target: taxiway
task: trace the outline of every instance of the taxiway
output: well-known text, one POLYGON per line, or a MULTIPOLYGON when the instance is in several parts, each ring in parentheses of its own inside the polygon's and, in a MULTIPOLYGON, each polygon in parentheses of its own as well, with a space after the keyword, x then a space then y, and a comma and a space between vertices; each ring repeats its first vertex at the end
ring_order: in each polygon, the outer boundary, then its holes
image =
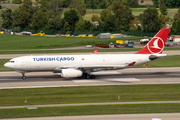
POLYGON ((148 84, 180 84, 180 67, 170 67, 166 68, 132 68, 113 71, 97 72, 93 74, 97 76, 96 79, 92 79, 72 78, 61 78, 60 75, 54 74, 56 73, 46 72, 26 73, 27 80, 22 80, 21 78, 21 74, 13 71, 9 72, 0 72, 0 89, 4 89, 23 88, 31 88, 52 87, 58 87, 79 86, 87 86, 108 85, 127 85, 148 84))
POLYGON ((43 117, 27 118, 22 118, 6 119, 1 119, 4 120, 43 120, 41 119, 46 120, 179 120, 180 118, 180 113, 154 113, 152 114, 118 114, 114 115, 116 114, 110 115, 92 115, 76 116, 64 116, 48 117, 43 117))

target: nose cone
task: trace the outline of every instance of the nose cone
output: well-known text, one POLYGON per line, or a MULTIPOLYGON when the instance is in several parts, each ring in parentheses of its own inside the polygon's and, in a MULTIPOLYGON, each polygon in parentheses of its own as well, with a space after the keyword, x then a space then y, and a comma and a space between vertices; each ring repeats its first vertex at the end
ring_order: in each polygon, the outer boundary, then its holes
POLYGON ((5 62, 4 67, 7 67, 8 65, 8 63, 6 63, 5 62))
POLYGON ((5 63, 4 66, 4 67, 9 68, 10 68, 10 64, 9 63, 5 63))

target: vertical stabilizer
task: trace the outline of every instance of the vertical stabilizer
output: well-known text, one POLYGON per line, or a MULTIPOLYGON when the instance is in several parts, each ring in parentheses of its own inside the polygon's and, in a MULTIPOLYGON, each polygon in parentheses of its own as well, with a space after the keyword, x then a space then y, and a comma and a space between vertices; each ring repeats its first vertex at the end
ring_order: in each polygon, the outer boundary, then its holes
POLYGON ((168 28, 164 28, 160 30, 151 40, 144 48, 139 51, 133 54, 162 54, 164 47, 165 44, 169 33, 170 31, 170 29, 168 28))

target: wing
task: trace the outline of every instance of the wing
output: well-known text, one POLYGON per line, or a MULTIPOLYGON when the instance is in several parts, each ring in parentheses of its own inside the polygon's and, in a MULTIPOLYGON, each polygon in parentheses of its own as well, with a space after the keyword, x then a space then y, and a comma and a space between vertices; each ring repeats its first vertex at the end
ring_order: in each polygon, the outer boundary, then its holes
POLYGON ((76 65, 72 66, 60 66, 56 68, 59 69, 65 69, 70 68, 83 69, 91 69, 104 68, 123 68, 126 66, 124 65, 76 65))
POLYGON ((91 71, 95 71, 108 70, 112 70, 110 69, 114 70, 117 69, 121 69, 125 68, 125 65, 76 65, 72 66, 73 65, 69 66, 61 66, 57 67, 54 71, 58 71, 64 69, 72 68, 81 70, 85 70, 90 69, 91 71))

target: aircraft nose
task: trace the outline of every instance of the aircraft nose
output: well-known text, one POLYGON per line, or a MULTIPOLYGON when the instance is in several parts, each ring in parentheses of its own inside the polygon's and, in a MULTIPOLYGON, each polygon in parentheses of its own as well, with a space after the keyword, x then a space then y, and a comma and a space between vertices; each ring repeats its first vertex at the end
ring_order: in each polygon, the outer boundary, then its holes
POLYGON ((9 63, 5 63, 4 66, 4 67, 9 68, 9 63))

